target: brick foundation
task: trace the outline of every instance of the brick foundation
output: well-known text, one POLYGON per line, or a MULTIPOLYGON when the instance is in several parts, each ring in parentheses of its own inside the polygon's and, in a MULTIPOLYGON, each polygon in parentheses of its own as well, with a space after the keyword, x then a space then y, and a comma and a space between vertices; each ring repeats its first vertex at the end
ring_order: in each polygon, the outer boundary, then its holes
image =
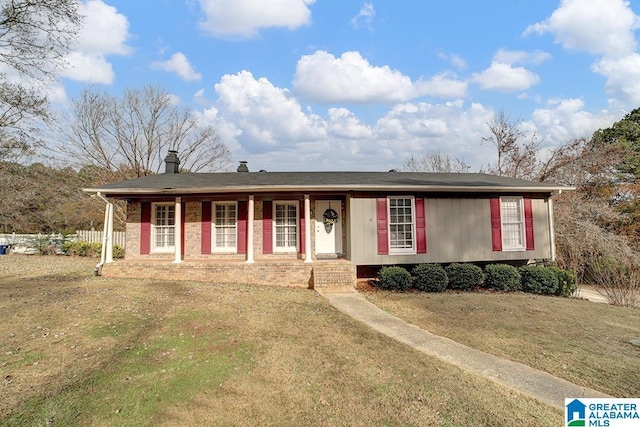
POLYGON ((322 288, 354 286, 356 281, 356 266, 344 260, 320 261, 312 263, 305 263, 299 260, 257 261, 252 264, 232 261, 224 262, 199 261, 193 262, 173 263, 168 260, 121 260, 103 266, 101 274, 106 277, 129 278, 148 278, 160 280, 189 280, 212 283, 243 283, 250 284, 312 288, 322 288))

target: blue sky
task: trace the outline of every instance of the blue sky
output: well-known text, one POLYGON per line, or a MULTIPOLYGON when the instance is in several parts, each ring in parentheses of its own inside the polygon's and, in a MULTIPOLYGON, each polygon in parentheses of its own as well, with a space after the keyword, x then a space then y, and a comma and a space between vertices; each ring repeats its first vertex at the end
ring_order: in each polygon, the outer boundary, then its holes
POLYGON ((477 169, 493 159, 492 146, 480 144, 492 116, 502 110, 531 136, 535 131, 545 149, 591 134, 597 129, 609 126, 640 105, 640 57, 637 34, 640 25, 639 8, 624 0, 492 0, 484 3, 472 0, 441 1, 233 0, 90 0, 81 2, 86 25, 69 60, 72 67, 64 72, 51 98, 62 109, 84 87, 91 84, 117 95, 125 88, 150 84, 162 86, 182 105, 192 109, 202 121, 214 125, 236 160, 247 160, 251 170, 387 170, 401 165, 408 157, 438 151, 463 160, 477 169))

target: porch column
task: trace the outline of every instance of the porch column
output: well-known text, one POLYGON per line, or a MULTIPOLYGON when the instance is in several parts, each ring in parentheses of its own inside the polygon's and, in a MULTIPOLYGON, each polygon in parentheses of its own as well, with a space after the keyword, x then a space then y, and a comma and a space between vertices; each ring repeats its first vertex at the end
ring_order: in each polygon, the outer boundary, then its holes
POLYGON ((311 230, 310 223, 311 225, 310 218, 310 197, 307 193, 304 196, 304 207, 305 229, 305 258, 304 263, 312 263, 311 246, 311 230))
POLYGON ((246 263, 254 263, 254 196, 250 194, 248 202, 247 225, 247 246, 246 263))
POLYGON ((174 231, 175 229, 174 236, 175 240, 174 244, 175 248, 175 252, 174 263, 182 263, 182 208, 181 197, 176 197, 175 204, 175 217, 174 224, 175 222, 174 231))
POLYGON ((113 263, 113 217, 114 205, 111 203, 107 204, 108 218, 106 226, 107 230, 106 234, 107 234, 106 238, 104 239, 106 243, 105 254, 105 263, 113 263))
POLYGON ((551 256, 551 261, 555 261, 556 257, 555 237, 554 228, 554 220, 553 201, 551 195, 548 199, 548 210, 549 230, 550 234, 551 256))

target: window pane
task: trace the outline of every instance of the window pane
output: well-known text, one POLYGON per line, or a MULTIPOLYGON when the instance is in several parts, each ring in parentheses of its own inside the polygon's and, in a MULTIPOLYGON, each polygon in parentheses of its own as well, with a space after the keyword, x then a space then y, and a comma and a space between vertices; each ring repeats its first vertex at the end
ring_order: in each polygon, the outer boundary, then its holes
POLYGON ((413 209, 412 198, 389 198, 389 217, 390 249, 412 249, 414 244, 413 237, 414 226, 413 223, 413 209))
POLYGON ((215 203, 215 218, 213 226, 214 236, 214 247, 220 249, 235 250, 237 238, 237 207, 235 203, 215 203))
POLYGON ((275 202, 275 247, 281 249, 293 249, 297 248, 297 237, 298 233, 297 228, 297 224, 298 220, 297 215, 297 203, 279 203, 275 202))
POLYGON ((501 213, 503 248, 510 249, 515 249, 524 248, 524 221, 522 205, 522 199, 517 197, 510 198, 501 198, 501 213))

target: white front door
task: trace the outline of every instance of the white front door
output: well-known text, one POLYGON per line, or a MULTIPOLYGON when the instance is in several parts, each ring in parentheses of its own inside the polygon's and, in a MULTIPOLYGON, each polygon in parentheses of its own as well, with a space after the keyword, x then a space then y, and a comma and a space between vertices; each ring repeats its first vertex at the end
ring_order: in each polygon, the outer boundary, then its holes
POLYGON ((342 232, 341 201, 337 200, 327 201, 323 200, 315 202, 315 253, 318 255, 336 255, 342 253, 342 232))

